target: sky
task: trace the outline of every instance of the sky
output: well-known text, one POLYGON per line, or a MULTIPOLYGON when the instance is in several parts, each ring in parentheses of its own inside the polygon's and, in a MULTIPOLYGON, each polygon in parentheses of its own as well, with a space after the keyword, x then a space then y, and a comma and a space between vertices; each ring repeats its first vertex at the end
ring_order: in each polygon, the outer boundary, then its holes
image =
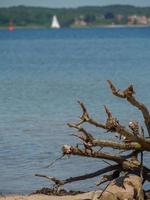
POLYGON ((0 7, 5 7, 21 5, 35 6, 50 7, 70 7, 76 7, 88 5, 91 6, 101 6, 105 5, 120 4, 125 4, 138 6, 142 6, 147 7, 145 6, 150 6, 150 0, 0 0, 0 7))

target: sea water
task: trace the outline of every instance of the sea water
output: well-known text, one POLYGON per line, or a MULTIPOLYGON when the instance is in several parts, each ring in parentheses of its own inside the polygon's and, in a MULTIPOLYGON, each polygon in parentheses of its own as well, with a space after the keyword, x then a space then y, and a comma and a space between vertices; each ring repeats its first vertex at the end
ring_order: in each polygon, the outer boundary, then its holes
MULTIPOLYGON (((122 124, 127 125, 130 120, 139 120, 141 125, 143 125, 143 120, 140 112, 127 103, 125 100, 118 99, 112 95, 106 81, 110 79, 121 89, 126 88, 129 84, 133 84, 136 91, 136 97, 150 108, 150 28, 98 28, 96 29, 61 29, 57 30, 47 29, 19 29, 12 32, 5 30, 0 30, 0 192, 4 194, 15 193, 29 193, 42 187, 49 187, 50 183, 45 180, 33 176, 34 173, 39 173, 64 179, 72 176, 76 176, 95 171, 106 166, 104 162, 99 160, 76 157, 67 158, 57 162, 49 168, 45 168, 46 165, 61 155, 61 148, 63 144, 73 144, 80 143, 77 139, 70 135, 77 132, 67 127, 67 122, 77 122, 81 113, 77 100, 82 100, 87 106, 92 117, 104 123, 106 119, 103 106, 106 104, 116 117, 118 117, 122 124)), ((67 188, 74 188, 78 189, 89 190, 94 188, 96 179, 92 179, 85 182, 68 185, 67 188)), ((92 127, 88 127, 95 137, 102 138, 112 138, 112 134, 107 133, 103 130, 96 129, 92 127)), ((150 163, 148 156, 145 156, 145 163, 150 163)))

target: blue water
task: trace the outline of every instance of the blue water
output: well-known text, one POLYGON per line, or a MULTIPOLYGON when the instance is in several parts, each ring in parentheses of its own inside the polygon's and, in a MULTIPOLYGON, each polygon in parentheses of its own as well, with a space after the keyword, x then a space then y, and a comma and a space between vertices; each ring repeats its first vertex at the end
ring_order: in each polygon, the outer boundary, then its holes
MULTIPOLYGON (((142 125, 143 123, 140 112, 123 100, 117 99, 112 96, 106 82, 107 79, 111 79, 120 88, 125 88, 128 84, 132 83, 135 88, 137 98, 150 107, 150 94, 149 90, 150 84, 150 28, 101 28, 97 29, 65 29, 55 30, 45 29, 28 30, 24 29, 11 32, 4 30, 0 30, 0 137, 0 193, 6 194, 11 193, 28 193, 44 186, 50 186, 47 181, 33 176, 34 173, 41 173, 56 176, 60 178, 66 178, 75 175, 79 175, 100 169, 106 165, 102 161, 96 160, 73 157, 59 161, 48 170, 43 167, 61 154, 61 146, 64 144, 75 144, 77 139, 70 136, 75 131, 69 129, 66 124, 75 121, 80 114, 80 110, 76 100, 81 100, 85 102, 93 118, 103 121, 105 121, 104 104, 108 105, 114 114, 120 119, 123 124, 127 125, 130 120, 139 120, 142 125)), ((96 179, 82 182, 79 187, 78 183, 68 186, 68 188, 84 189, 88 190, 94 187, 96 179)), ((104 130, 94 130, 93 134, 98 137, 111 137, 111 134, 104 135, 104 130)), ((148 156, 145 156, 145 162, 150 163, 148 156)))

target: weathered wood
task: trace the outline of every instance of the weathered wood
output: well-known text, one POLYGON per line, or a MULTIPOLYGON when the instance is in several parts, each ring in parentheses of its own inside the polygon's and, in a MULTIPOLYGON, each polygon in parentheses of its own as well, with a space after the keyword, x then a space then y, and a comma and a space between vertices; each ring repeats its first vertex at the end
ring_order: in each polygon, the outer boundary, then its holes
POLYGON ((70 146, 71 145, 64 145, 62 149, 63 153, 63 154, 68 155, 76 155, 80 156, 85 157, 97 158, 110 160, 118 163, 122 163, 125 159, 124 157, 119 155, 105 152, 99 151, 95 151, 88 149, 84 148, 86 149, 70 146))
POLYGON ((116 180, 107 185, 106 189, 104 191, 100 192, 99 191, 93 192, 93 194, 91 198, 91 200, 125 200, 125 199, 129 200, 133 200, 135 199, 140 200, 144 200, 144 195, 143 191, 142 184, 140 177, 131 175, 127 176, 125 176, 117 178, 116 180))
POLYGON ((113 94, 118 97, 127 99, 128 102, 132 105, 139 109, 142 113, 145 123, 149 136, 150 136, 150 114, 148 109, 144 104, 140 102, 133 96, 135 92, 134 91, 133 86, 131 85, 126 89, 123 91, 121 91, 117 89, 116 88, 112 82, 112 81, 109 80, 107 81, 110 87, 113 94))
MULTIPOLYGON (((143 157, 144 151, 150 152, 150 137, 148 138, 145 137, 143 127, 139 127, 138 122, 134 121, 130 121, 128 128, 121 124, 117 118, 113 116, 112 112, 105 105, 104 107, 107 117, 105 123, 99 121, 92 118, 89 113, 84 103, 78 100, 78 102, 82 110, 82 113, 79 122, 73 123, 68 123, 68 126, 77 130, 77 134, 71 134, 81 140, 81 148, 77 145, 74 146, 70 145, 64 145, 62 148, 62 156, 69 155, 86 157, 93 158, 102 159, 115 162, 115 164, 111 165, 92 173, 86 174, 81 176, 71 177, 63 180, 59 180, 58 178, 37 174, 35 175, 46 179, 54 183, 54 185, 58 187, 66 184, 91 178, 101 175, 104 175, 97 184, 101 184, 105 182, 110 182, 107 186, 106 191, 103 191, 99 197, 102 200, 108 199, 117 200, 117 199, 124 200, 128 195, 129 199, 133 199, 144 200, 143 193, 142 183, 146 181, 150 181, 150 169, 146 166, 143 165, 143 157), (103 139, 99 138, 95 138, 91 132, 87 131, 85 127, 85 123, 105 130, 107 132, 114 133, 120 136, 115 142, 113 134, 112 140, 103 139), (117 184, 119 183, 118 180, 122 180, 122 184, 121 188, 117 184), (121 173, 122 172, 129 175, 128 178, 125 174, 122 178, 121 173), (132 176, 129 174, 135 175, 136 178, 132 180, 132 176), (141 160, 139 160, 139 154, 141 154, 141 160), (135 184, 139 186, 135 188, 133 185, 135 184), (113 153, 110 149, 114 149, 113 153), (106 173, 111 172, 111 175, 106 173), (121 154, 123 150, 125 153, 121 154), (108 151, 104 151, 105 148, 108 151), (123 195, 123 198, 120 196, 123 195)), ((132 85, 123 91, 117 90, 116 88, 110 80, 108 80, 109 87, 110 87, 113 94, 119 98, 126 99, 130 104, 139 109, 142 113, 149 136, 150 136, 150 116, 149 111, 145 105, 136 100, 137 99, 133 96, 135 93, 132 85)), ((96 198, 98 199, 98 195, 96 198)))
POLYGON ((52 177, 40 174, 34 174, 34 176, 35 176, 47 179, 48 181, 52 182, 57 185, 59 186, 64 185, 70 183, 79 181, 93 178, 105 173, 110 172, 114 170, 121 170, 120 166, 117 164, 115 165, 109 166, 99 170, 98 171, 83 175, 74 177, 71 177, 64 180, 61 180, 55 177, 52 177))

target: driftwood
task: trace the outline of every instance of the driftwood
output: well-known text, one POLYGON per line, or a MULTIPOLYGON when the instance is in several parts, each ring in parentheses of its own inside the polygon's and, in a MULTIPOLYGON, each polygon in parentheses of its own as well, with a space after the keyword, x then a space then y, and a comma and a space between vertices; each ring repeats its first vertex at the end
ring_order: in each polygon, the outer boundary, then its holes
MULTIPOLYGON (((134 175, 134 177, 139 177, 137 178, 139 185, 139 189, 137 193, 130 178, 130 185, 134 191, 132 195, 131 199, 144 199, 143 195, 143 191, 142 184, 146 181, 150 182, 150 169, 146 166, 143 165, 143 154, 145 151, 150 152, 150 114, 147 107, 142 103, 137 100, 134 95, 135 94, 132 84, 126 89, 122 91, 118 90, 112 82, 113 81, 108 80, 108 84, 110 88, 113 95, 120 98, 125 99, 132 105, 141 111, 144 121, 148 137, 146 137, 144 131, 143 127, 139 126, 138 122, 134 121, 130 121, 128 127, 126 127, 120 123, 116 116, 115 118, 107 106, 103 106, 107 117, 105 124, 99 121, 92 118, 83 102, 80 101, 78 102, 82 110, 82 114, 79 121, 76 123, 68 123, 69 127, 77 130, 77 133, 72 135, 79 139, 82 143, 82 146, 78 146, 64 145, 62 148, 62 156, 68 155, 72 155, 102 159, 106 161, 113 161, 114 164, 94 172, 80 176, 68 178, 64 180, 59 180, 58 178, 37 174, 35 175, 37 176, 45 178, 54 183, 54 185, 57 189, 60 186, 73 182, 77 181, 84 180, 98 176, 103 175, 97 183, 99 185, 107 182, 109 183, 103 192, 97 199, 103 199, 107 192, 115 187, 116 187, 116 191, 120 192, 119 191, 120 186, 118 186, 116 180, 124 179, 127 180, 127 175, 134 175), (84 126, 85 123, 103 129, 107 132, 118 135, 118 139, 113 140, 103 140, 99 138, 95 138, 92 133, 89 133, 84 126), (110 148, 116 149, 118 153, 113 153, 102 150, 110 148), (127 153, 122 155, 122 151, 127 153), (138 155, 141 155, 140 160, 138 155), (122 176, 122 172, 125 174, 122 176)), ((114 194, 114 199, 124 199, 115 195, 114 194)), ((125 182, 123 181, 121 186, 125 188, 125 182)))

